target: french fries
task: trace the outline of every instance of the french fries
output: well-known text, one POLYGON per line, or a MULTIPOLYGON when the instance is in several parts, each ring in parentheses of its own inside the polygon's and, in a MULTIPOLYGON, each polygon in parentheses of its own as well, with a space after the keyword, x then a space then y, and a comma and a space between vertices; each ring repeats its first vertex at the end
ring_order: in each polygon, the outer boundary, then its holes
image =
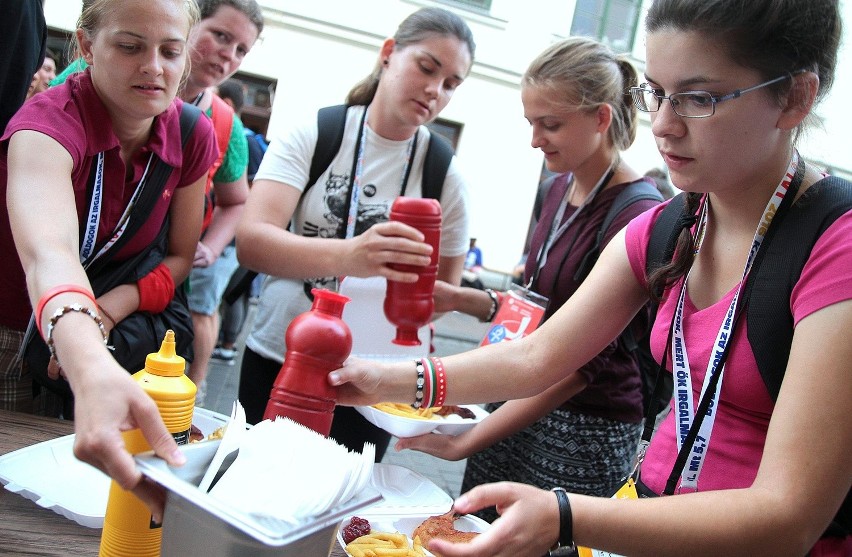
POLYGON ((407 404, 382 402, 372 406, 379 410, 390 414, 397 415, 409 418, 429 420, 440 418, 435 413, 440 410, 440 407, 426 408, 421 408, 417 409, 407 404))
POLYGON ((394 533, 382 532, 371 532, 370 534, 359 537, 346 545, 345 550, 353 557, 427 557, 417 536, 410 545, 406 535, 398 532, 394 533))

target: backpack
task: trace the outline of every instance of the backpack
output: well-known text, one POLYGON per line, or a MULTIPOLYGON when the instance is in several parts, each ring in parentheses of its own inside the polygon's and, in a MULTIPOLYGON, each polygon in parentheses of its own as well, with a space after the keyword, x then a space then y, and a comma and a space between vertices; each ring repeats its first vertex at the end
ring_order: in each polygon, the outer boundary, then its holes
POLYGON ((205 189, 204 208, 204 214, 202 228, 202 232, 207 229, 212 219, 215 206, 215 197, 213 189, 213 180, 216 173, 223 163, 228 149, 232 130, 234 113, 230 106, 223 101, 219 96, 214 94, 212 97, 211 116, 219 152, 218 156, 209 170, 205 189))
MULTIPOLYGON (((344 134, 348 105, 336 105, 319 109, 317 116, 318 128, 318 136, 310 167, 308 181, 300 196, 300 201, 327 169, 340 149, 344 134)), ((445 138, 431 132, 422 172, 422 185, 423 197, 440 200, 446 175, 454 153, 452 148, 445 138)), ((249 287, 258 273, 247 269, 237 280, 232 280, 232 284, 223 295, 224 300, 231 303, 238 299, 249 287)))
MULTIPOLYGON (((337 105, 321 108, 318 112, 318 138, 314 153, 312 158, 308 181, 302 193, 302 198, 330 165, 341 147, 349 105, 337 105)), ((422 184, 423 197, 440 200, 446 175, 453 156, 453 150, 449 143, 437 133, 431 132, 422 173, 422 184)))
MULTIPOLYGON (((647 416, 650 404, 655 409, 651 415, 656 415, 668 404, 673 392, 673 379, 667 374, 660 379, 669 387, 655 389, 657 366, 650 349, 650 331, 656 315, 657 303, 648 303, 649 311, 638 313, 619 337, 634 356, 639 368, 642 385, 643 415, 647 416)), ((578 284, 586 278, 599 258, 603 240, 616 218, 626 209, 636 202, 647 200, 663 201, 663 197, 657 187, 646 181, 639 181, 630 184, 617 195, 605 216, 598 230, 593 244, 581 261, 573 278, 578 284)))
MULTIPOLYGON (((815 243, 826 229, 840 216, 852 209, 852 182, 835 177, 828 177, 811 186, 783 217, 786 226, 771 227, 763 248, 758 252, 742 294, 749 303, 745 309, 748 326, 748 338, 762 378, 773 401, 777 399, 785 373, 793 336, 793 319, 789 304, 790 296, 815 243)), ((685 211, 686 194, 679 194, 661 212, 653 228, 647 251, 646 274, 671 260, 677 239, 675 228, 676 222, 685 211)), ((850 491, 825 534, 836 536, 846 536, 852 534, 852 491, 850 491)))
POLYGON ((255 177, 265 153, 268 148, 268 143, 261 134, 247 128, 244 129, 248 150, 248 163, 246 172, 246 176, 250 186, 255 177))

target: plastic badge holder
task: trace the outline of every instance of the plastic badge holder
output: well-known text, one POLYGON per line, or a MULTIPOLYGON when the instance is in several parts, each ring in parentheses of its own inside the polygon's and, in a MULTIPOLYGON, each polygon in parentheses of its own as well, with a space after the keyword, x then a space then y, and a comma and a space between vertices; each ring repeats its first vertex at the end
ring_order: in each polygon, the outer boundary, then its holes
POLYGON ((438 417, 431 419, 419 419, 387 413, 371 406, 359 406, 354 408, 371 423, 399 438, 418 436, 433 432, 454 435, 458 435, 470 429, 490 414, 478 405, 465 405, 461 407, 472 410, 475 415, 472 419, 466 419, 454 414, 444 417, 438 417))
MULTIPOLYGON (((102 528, 108 496, 110 482, 108 477, 97 469, 77 459, 73 454, 74 434, 62 437, 23 448, 0 457, 0 482, 9 490, 35 502, 40 506, 51 510, 84 526, 92 528, 102 528)), ((201 408, 194 408, 193 422, 206 436, 227 423, 229 417, 201 408)))
POLYGON ((197 485, 218 448, 219 441, 181 447, 188 460, 184 466, 172 469, 161 459, 149 453, 137 456, 136 461, 143 474, 166 488, 167 496, 163 525, 161 556, 166 557, 182 557, 186 555, 203 555, 207 557, 224 557, 238 555, 242 557, 285 557, 327 555, 335 540, 335 532, 342 519, 369 505, 381 500, 381 496, 375 489, 368 487, 344 504, 308 521, 292 523, 266 517, 256 516, 235 510, 208 494, 198 489, 197 485))

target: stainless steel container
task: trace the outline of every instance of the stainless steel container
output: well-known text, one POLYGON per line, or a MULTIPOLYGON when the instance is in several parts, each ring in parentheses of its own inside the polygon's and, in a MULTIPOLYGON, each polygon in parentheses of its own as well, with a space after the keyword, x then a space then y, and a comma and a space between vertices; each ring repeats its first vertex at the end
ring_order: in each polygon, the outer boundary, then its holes
POLYGON ((343 519, 358 510, 373 504, 382 499, 378 491, 369 486, 346 503, 308 521, 293 523, 250 515, 227 506, 197 487, 218 446, 220 441, 210 441, 181 447, 188 460, 185 466, 172 469, 161 459, 150 453, 139 455, 135 459, 143 474, 166 488, 167 496, 163 524, 162 557, 197 555, 207 557, 245 556, 252 557, 274 556, 279 557, 326 557, 336 541, 337 528, 343 519))

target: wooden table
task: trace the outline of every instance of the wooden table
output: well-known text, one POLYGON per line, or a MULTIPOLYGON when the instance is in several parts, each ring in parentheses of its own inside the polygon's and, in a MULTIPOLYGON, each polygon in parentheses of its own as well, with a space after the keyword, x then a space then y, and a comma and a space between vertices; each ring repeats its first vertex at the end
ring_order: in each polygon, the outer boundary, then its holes
MULTIPOLYGON (((82 526, 48 509, 41 508, 33 502, 21 496, 2 489, 0 493, 0 508, 2 512, 2 525, 0 529, 0 552, 9 555, 96 556, 99 549, 101 530, 82 526)), ((0 455, 34 444, 73 433, 73 422, 59 420, 0 410, 0 455)))
MULTIPOLYGON (((32 501, 0 488, 0 554, 6 555, 83 556, 97 556, 100 543, 101 530, 85 527, 48 509, 41 508, 32 501)), ((73 433, 73 422, 59 420, 0 410, 0 456, 27 446, 73 433)), ((329 557, 345 557, 345 552, 336 543, 329 557)))

